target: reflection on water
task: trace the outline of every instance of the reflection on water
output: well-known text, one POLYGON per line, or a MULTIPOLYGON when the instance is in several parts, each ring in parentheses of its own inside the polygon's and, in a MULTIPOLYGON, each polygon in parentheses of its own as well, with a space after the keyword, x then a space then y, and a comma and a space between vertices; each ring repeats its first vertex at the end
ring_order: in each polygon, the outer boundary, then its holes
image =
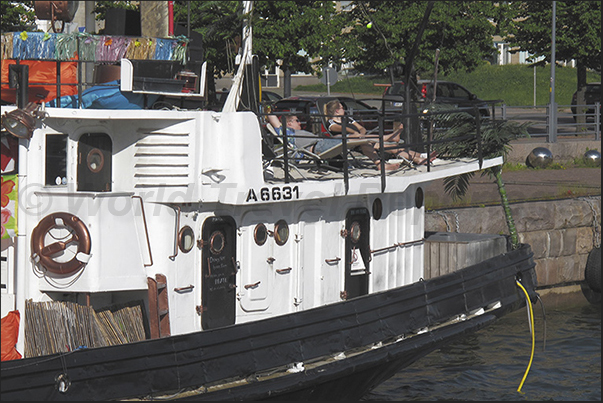
POLYGON ((584 305, 546 310, 546 344, 543 339, 544 331, 542 310, 539 304, 535 305, 536 348, 531 368, 520 392, 517 391, 529 362, 531 350, 531 341, 526 310, 514 312, 475 334, 437 350, 397 374, 365 396, 361 400, 481 400, 564 400, 568 401, 589 400, 601 400, 601 305, 592 305, 585 302, 584 305))

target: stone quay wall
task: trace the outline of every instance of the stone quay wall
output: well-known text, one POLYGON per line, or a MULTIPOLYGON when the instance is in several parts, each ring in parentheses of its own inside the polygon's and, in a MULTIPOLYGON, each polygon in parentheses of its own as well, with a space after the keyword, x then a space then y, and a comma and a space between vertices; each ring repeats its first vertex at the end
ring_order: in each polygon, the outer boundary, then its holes
MULTIPOLYGON (((515 203, 511 204, 512 215, 519 235, 520 242, 530 244, 533 250, 539 287, 554 287, 584 280, 587 259, 590 251, 601 244, 601 196, 592 196, 572 199, 515 203)), ((426 215, 425 231, 509 235, 502 205, 495 206, 460 208, 428 211, 426 215)))

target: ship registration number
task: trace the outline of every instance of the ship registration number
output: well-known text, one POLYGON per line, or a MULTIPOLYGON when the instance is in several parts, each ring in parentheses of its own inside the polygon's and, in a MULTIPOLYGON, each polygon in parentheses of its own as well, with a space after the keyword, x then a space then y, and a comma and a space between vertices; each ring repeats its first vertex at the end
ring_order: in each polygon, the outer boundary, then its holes
POLYGON ((256 190, 252 189, 249 190, 246 200, 246 202, 250 202, 265 201, 263 202, 273 201, 288 200, 299 199, 299 190, 298 186, 285 186, 281 187, 277 186, 272 188, 265 187, 260 189, 256 193, 256 190))

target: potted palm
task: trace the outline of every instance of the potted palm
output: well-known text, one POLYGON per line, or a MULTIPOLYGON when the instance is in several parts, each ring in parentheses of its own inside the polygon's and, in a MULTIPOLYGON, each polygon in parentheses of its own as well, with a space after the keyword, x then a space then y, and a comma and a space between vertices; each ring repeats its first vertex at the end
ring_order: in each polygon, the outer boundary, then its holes
MULTIPOLYGON (((426 116, 431 127, 433 148, 438 152, 440 158, 473 158, 486 159, 502 156, 505 160, 511 148, 510 144, 511 140, 528 135, 527 128, 530 123, 519 124, 518 122, 481 117, 477 119, 470 113, 456 109, 451 109, 450 105, 432 104, 426 108, 426 116), (457 141, 443 141, 454 139, 457 141)), ((518 236, 502 176, 502 166, 495 166, 482 171, 482 176, 487 175, 491 177, 497 185, 509 232, 512 250, 519 246, 518 236)), ((446 178, 444 182, 444 190, 455 200, 461 199, 466 195, 473 172, 454 177, 446 178)))

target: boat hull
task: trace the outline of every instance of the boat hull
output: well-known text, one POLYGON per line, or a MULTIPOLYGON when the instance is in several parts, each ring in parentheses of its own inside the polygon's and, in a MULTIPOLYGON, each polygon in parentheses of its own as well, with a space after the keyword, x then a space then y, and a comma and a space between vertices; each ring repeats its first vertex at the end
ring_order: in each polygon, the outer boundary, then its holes
POLYGON ((531 301, 536 301, 536 279, 531 249, 528 245, 444 276, 292 314, 205 331, 109 347, 83 349, 67 353, 3 362, 1 374, 1 400, 101 400, 135 398, 164 398, 206 400, 311 399, 330 400, 357 399, 404 367, 454 339, 476 331, 526 304, 526 296, 517 281, 526 289, 531 301))

